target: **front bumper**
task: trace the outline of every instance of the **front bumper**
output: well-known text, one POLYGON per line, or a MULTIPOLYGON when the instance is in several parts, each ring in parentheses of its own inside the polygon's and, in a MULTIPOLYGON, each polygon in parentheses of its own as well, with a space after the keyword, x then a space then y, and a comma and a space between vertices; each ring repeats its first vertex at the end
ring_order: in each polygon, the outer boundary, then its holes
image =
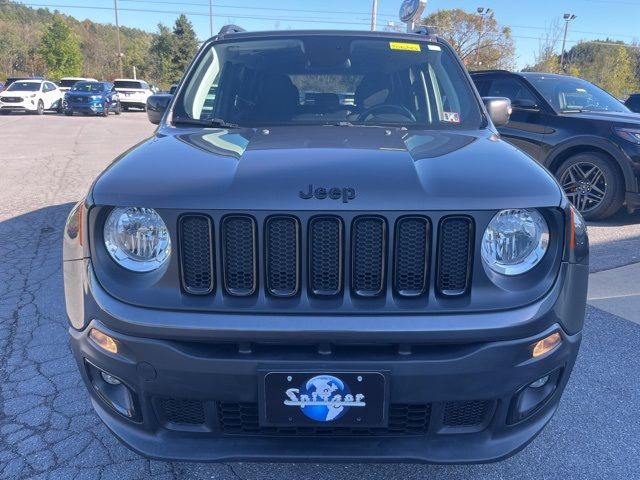
POLYGON ((8 103, 0 102, 0 110, 5 111, 37 111, 37 100, 26 99, 21 102, 15 102, 8 103))
POLYGON ((82 104, 78 104, 71 102, 67 102, 65 106, 65 110, 68 111, 82 113, 101 113, 103 110, 103 105, 100 103, 82 104))
MULTIPOLYGON (((561 317, 583 315, 575 301, 576 276, 586 276, 586 265, 569 265, 561 277, 574 280, 555 287, 548 297, 529 307, 508 312, 518 330, 504 329, 494 332, 493 339, 477 334, 474 341, 457 331, 379 333, 363 332, 360 342, 353 334, 300 331, 282 335, 279 340, 262 332, 222 333, 207 327, 224 315, 197 315, 198 321, 175 312, 145 310, 123 304, 105 294, 93 275, 89 261, 85 261, 85 312, 91 312, 89 324, 81 330, 70 328, 72 349, 96 410, 108 427, 129 447, 150 458, 196 461, 248 460, 253 461, 406 461, 442 463, 473 463, 499 460, 515 453, 533 439, 553 416, 575 361, 581 339, 581 330, 568 331, 565 325, 582 325, 561 317), (383 372, 389 377, 388 409, 399 413, 386 430, 366 432, 265 428, 258 419, 262 401, 260 385, 265 372, 383 372), (91 383, 90 364, 120 379, 133 394, 136 420, 129 420, 106 404, 91 383), (550 374, 554 388, 523 420, 515 414, 516 398, 531 382, 550 374), (531 358, 531 344, 555 331, 560 333, 564 342, 553 351, 538 359, 531 358), (88 335, 93 327, 111 336, 122 346, 117 355, 101 350, 88 335), (155 328, 144 325, 151 317, 157 322, 155 328), (187 328, 179 329, 184 318, 187 328)), ((478 320, 502 322, 505 316, 485 312, 478 320)), ((280 319, 267 316, 255 316, 262 325, 277 325, 280 319)), ((434 318, 434 323, 457 321, 454 316, 434 318)), ((367 318, 358 318, 363 326, 367 318)))

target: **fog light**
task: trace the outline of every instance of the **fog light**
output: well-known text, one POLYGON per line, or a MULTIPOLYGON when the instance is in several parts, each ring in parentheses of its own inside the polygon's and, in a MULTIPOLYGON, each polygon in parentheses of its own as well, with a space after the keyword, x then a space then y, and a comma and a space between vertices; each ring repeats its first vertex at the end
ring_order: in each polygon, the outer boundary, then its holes
POLYGON ((549 380, 549 375, 547 375, 533 382, 529 385, 529 387, 534 388, 540 388, 547 384, 549 380))
POLYGON ((111 353, 117 353, 118 349, 117 342, 113 338, 94 328, 90 331, 89 336, 98 346, 107 351, 111 353))
POLYGON ((557 348, 561 344, 562 340, 560 334, 556 332, 535 343, 532 347, 532 355, 534 358, 539 357, 548 353, 557 348))
POLYGON ((103 380, 107 383, 111 385, 120 385, 121 381, 112 375, 106 372, 102 371, 101 372, 101 376, 103 380))

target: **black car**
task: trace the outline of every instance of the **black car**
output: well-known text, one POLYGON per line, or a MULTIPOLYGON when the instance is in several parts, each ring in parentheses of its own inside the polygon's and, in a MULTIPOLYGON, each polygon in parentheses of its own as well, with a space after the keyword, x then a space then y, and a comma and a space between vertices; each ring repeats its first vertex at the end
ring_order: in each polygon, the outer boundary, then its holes
POLYGON ((542 73, 513 73, 505 71, 472 72, 472 77, 481 95, 508 97, 511 101, 513 111, 509 123, 499 128, 502 137, 544 165, 556 176, 569 199, 587 219, 594 220, 606 218, 615 214, 624 203, 630 212, 640 207, 640 115, 633 113, 618 100, 593 84, 575 77, 542 73))
POLYGON ((631 110, 632 111, 638 113, 640 113, 640 93, 636 93, 629 96, 629 97, 625 102, 625 106, 631 110))
POLYGON ((588 245, 585 225, 547 169, 500 139, 494 125, 508 121, 509 100, 498 98, 480 99, 460 59, 446 42, 423 28, 419 33, 344 31, 282 31, 249 33, 229 26, 201 46, 175 95, 151 96, 156 107, 146 113, 159 126, 151 138, 123 154, 97 178, 85 199, 70 212, 64 235, 64 281, 72 349, 96 410, 112 432, 134 449, 149 457, 188 460, 391 461, 476 462, 502 459, 527 445, 553 417, 574 364, 582 337, 588 273, 588 245), (301 91, 320 92, 311 106, 301 102, 301 91), (352 105, 340 100, 353 94, 352 105))

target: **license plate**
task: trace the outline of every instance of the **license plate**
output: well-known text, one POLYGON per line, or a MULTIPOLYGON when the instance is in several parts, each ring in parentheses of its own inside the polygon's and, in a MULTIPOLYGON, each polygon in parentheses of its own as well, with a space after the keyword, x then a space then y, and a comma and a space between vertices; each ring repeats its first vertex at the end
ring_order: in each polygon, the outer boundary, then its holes
POLYGON ((384 374, 377 372, 273 372, 265 374, 262 394, 261 423, 274 426, 359 426, 366 427, 387 425, 387 383, 384 374))

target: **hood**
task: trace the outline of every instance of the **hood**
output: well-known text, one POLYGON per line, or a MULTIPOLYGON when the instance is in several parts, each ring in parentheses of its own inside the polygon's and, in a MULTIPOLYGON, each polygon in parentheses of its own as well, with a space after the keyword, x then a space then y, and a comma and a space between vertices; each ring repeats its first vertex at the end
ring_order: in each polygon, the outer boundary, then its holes
POLYGON ((374 127, 309 126, 234 130, 212 129, 185 130, 165 127, 155 136, 121 156, 95 182, 92 192, 94 204, 189 209, 270 210, 467 210, 558 206, 562 199, 560 188, 550 174, 534 161, 487 130, 471 134, 436 131, 412 131, 374 127))
POLYGON ((600 112, 592 111, 587 112, 573 113, 565 113, 564 116, 575 118, 583 118, 583 119, 617 123, 633 125, 640 127, 640 114, 632 112, 608 112, 604 111, 600 112))
POLYGON ((0 92, 0 96, 22 96, 40 93, 39 91, 27 90, 10 90, 12 91, 6 90, 4 90, 0 92))
POLYGON ((100 96, 104 96, 106 92, 91 92, 73 91, 69 90, 65 92, 67 96, 75 97, 73 96, 83 97, 100 96))

